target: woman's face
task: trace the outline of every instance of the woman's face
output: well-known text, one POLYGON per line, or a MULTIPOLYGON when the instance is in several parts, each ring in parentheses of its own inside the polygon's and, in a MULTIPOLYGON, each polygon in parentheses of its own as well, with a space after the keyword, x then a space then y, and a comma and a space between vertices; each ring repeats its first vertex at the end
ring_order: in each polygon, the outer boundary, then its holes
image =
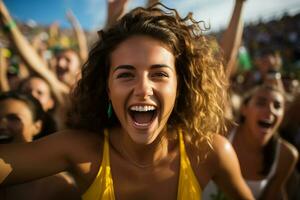
POLYGON ((111 63, 108 84, 108 93, 115 112, 121 124, 123 129, 130 137, 135 142, 141 144, 150 144, 155 140, 164 127, 173 109, 175 103, 177 88, 177 79, 175 65, 175 58, 172 52, 164 45, 159 41, 147 36, 132 36, 121 43, 111 54, 111 63))
POLYGON ((13 99, 7 99, 0 102, 0 138, 4 141, 18 143, 24 142, 28 142, 32 141, 34 135, 40 132, 41 123, 40 121, 34 122, 33 117, 31 111, 25 103, 19 100, 13 99))
POLYGON ((27 81, 22 88, 23 91, 27 93, 27 92, 29 93, 36 98, 40 102, 42 106, 44 111, 47 111, 53 108, 54 106, 54 101, 51 95, 51 91, 49 85, 43 80, 39 78, 34 77, 27 81))
POLYGON ((247 104, 243 106, 242 111, 243 116, 245 116, 245 125, 249 128, 252 135, 259 143, 263 145, 267 143, 272 136, 276 131, 282 121, 284 113, 284 99, 283 95, 279 92, 265 89, 259 89, 251 98, 247 104))
POLYGON ((61 52, 59 55, 56 56, 56 63, 55 68, 58 79, 69 86, 73 86, 78 79, 78 78, 80 75, 80 61, 78 55, 73 51, 69 50, 61 52))

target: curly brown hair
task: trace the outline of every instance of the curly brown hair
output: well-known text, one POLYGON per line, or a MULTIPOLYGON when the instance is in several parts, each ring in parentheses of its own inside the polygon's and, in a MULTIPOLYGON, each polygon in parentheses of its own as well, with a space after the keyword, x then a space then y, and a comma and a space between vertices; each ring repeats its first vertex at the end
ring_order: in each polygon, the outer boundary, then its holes
POLYGON ((182 128, 185 133, 189 135, 193 142, 197 147, 204 140, 209 142, 212 134, 224 132, 225 128, 224 108, 227 95, 226 91, 227 87, 227 80, 225 76, 219 49, 212 48, 213 38, 203 35, 204 29, 200 27, 200 22, 196 22, 190 13, 185 19, 180 17, 176 10, 168 8, 159 3, 149 8, 136 8, 124 16, 111 27, 106 30, 99 31, 100 38, 91 51, 90 51, 88 60, 83 67, 82 72, 82 76, 72 94, 72 105, 69 115, 69 123, 70 127, 85 129, 98 132, 106 128, 120 124, 115 116, 108 118, 107 114, 109 99, 107 92, 107 81, 110 68, 110 54, 123 41, 134 35, 142 35, 149 36, 160 41, 169 47, 176 59, 175 63, 179 86, 178 89, 176 103, 168 121, 167 128, 182 128))

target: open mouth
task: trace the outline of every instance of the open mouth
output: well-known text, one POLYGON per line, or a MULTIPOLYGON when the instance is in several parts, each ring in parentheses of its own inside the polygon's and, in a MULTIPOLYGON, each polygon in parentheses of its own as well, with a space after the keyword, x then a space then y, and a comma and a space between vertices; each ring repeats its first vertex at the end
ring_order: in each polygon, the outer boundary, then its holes
POLYGON ((272 127, 274 123, 269 121, 263 120, 259 120, 258 123, 259 126, 263 128, 271 128, 272 127))
POLYGON ((56 72, 58 74, 56 75, 62 77, 67 71, 67 70, 59 68, 58 68, 56 72))
POLYGON ((129 113, 134 122, 135 126, 143 128, 144 127, 148 127, 153 121, 157 115, 157 109, 155 106, 149 105, 140 105, 136 106, 131 106, 129 110, 129 113))
POLYGON ((10 143, 13 139, 13 137, 11 135, 7 134, 0 134, 0 144, 5 144, 10 143))

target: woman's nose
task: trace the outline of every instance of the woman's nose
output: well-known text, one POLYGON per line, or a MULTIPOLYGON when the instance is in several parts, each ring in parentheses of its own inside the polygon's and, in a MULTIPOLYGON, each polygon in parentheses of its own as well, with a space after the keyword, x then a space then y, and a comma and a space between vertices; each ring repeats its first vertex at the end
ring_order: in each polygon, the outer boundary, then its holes
POLYGON ((273 104, 271 103, 267 105, 266 108, 266 114, 269 115, 276 115, 277 111, 277 110, 273 104))
POLYGON ((153 88, 152 81, 147 77, 141 77, 137 82, 134 89, 134 95, 138 97, 140 97, 144 99, 148 97, 153 95, 153 88))
POLYGON ((65 67, 66 69, 67 63, 67 62, 65 58, 58 58, 57 62, 57 66, 64 69, 65 67))

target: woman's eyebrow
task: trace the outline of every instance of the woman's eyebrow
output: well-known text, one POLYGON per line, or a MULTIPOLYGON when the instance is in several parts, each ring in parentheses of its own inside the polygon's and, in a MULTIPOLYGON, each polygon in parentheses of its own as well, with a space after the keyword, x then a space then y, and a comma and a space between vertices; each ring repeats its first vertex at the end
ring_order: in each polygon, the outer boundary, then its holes
MULTIPOLYGON (((113 72, 114 72, 121 69, 134 70, 135 70, 135 67, 131 65, 120 65, 115 67, 114 66, 113 72)), ((164 68, 168 68, 173 71, 174 71, 174 67, 173 69, 171 66, 164 64, 153 64, 155 65, 151 65, 151 69, 164 68)))
POLYGON ((113 70, 113 72, 114 72, 120 69, 134 70, 135 68, 131 65, 118 65, 120 66, 116 66, 113 70))
POLYGON ((174 67, 173 69, 171 66, 164 64, 153 64, 155 65, 151 65, 151 69, 162 68, 168 68, 173 71, 174 71, 174 67))
POLYGON ((267 98, 263 96, 257 96, 257 100, 259 101, 263 101, 264 102, 268 101, 268 98, 267 98))

